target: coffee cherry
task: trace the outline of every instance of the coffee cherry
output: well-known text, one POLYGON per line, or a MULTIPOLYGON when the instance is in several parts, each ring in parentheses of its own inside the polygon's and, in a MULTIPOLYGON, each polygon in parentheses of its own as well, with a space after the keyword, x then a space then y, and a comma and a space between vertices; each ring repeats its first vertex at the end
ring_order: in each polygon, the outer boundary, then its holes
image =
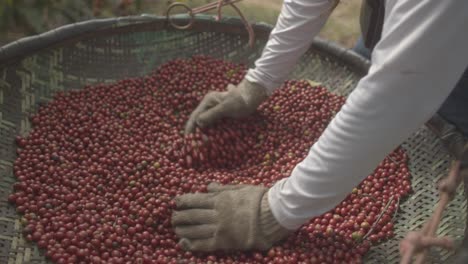
POLYGON ((279 180, 289 176, 296 164, 302 160, 344 103, 346 98, 331 93, 323 86, 312 86, 309 81, 289 80, 258 108, 257 112, 243 119, 224 119, 207 128, 198 129, 192 135, 183 135, 184 126, 190 114, 208 91, 224 91, 229 83, 238 84, 246 74, 247 67, 204 56, 196 56, 189 59, 178 59, 165 63, 146 76, 56 93, 54 99, 39 109, 31 119, 33 128, 27 136, 17 138, 18 157, 14 163, 14 170, 17 180, 8 199, 23 216, 24 232, 27 239, 35 241, 49 259, 58 263, 340 263, 359 263, 372 244, 391 238, 393 234, 392 218, 398 209, 398 201, 411 191, 410 173, 407 165, 408 157, 401 147, 395 150, 358 186, 335 209, 311 220, 300 228, 294 235, 265 252, 256 251, 207 254, 183 252, 170 224, 170 217, 175 205, 173 198, 178 195, 191 192, 206 192, 206 187, 211 181, 226 184, 252 184, 270 187, 279 180))

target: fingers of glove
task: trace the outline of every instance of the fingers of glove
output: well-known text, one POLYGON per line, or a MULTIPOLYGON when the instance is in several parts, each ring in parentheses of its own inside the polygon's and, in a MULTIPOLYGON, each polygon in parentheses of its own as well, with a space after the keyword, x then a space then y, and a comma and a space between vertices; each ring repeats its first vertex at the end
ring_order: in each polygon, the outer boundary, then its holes
POLYGON ((208 252, 217 250, 215 241, 212 237, 207 239, 200 239, 196 240, 182 239, 179 241, 179 245, 180 245, 182 249, 189 251, 199 251, 208 252))
POLYGON ((182 238, 193 239, 205 239, 213 237, 214 234, 216 230, 216 225, 210 224, 204 224, 200 225, 182 225, 178 226, 175 228, 175 232, 178 236, 182 238))
POLYGON ((209 92, 203 99, 197 107, 191 114, 188 121, 187 122, 185 128, 185 134, 187 134, 191 133, 195 130, 196 122, 197 117, 206 110, 215 106, 222 102, 227 92, 209 92))
POLYGON ((227 89, 226 87, 227 91, 231 91, 237 88, 237 86, 232 84, 228 84, 227 89))
POLYGON ((205 127, 210 125, 214 123, 224 117, 226 117, 230 110, 228 106, 225 102, 223 102, 201 113, 200 113, 196 119, 196 124, 201 127, 205 127))
POLYGON ((174 199, 177 207, 177 209, 189 209, 196 208, 205 209, 209 209, 213 208, 214 204, 213 197, 214 199, 214 194, 206 193, 187 193, 189 194, 185 194, 178 196, 174 199))
POLYGON ((195 122, 196 118, 201 110, 202 105, 203 101, 192 111, 192 112, 190 115, 185 127, 185 134, 188 134, 194 132, 195 128, 195 122))
POLYGON ((185 127, 184 131, 185 135, 187 135, 193 133, 195 130, 195 116, 190 116, 189 119, 186 124, 185 127))
POLYGON ((211 224, 215 222, 218 216, 214 210, 208 209, 188 209, 186 210, 178 211, 174 211, 171 218, 171 222, 174 227, 185 225, 198 225, 211 224))
POLYGON ((216 192, 230 190, 237 190, 246 187, 247 185, 240 184, 238 185, 231 184, 229 185, 222 185, 216 182, 211 182, 207 187, 208 192, 216 192))

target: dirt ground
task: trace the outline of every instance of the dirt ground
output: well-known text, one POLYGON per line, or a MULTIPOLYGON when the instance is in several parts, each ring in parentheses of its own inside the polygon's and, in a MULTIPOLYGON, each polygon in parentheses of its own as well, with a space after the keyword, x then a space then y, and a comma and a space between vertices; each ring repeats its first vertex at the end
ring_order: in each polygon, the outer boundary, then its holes
POLYGON ((360 33, 359 18, 359 14, 362 0, 342 0, 341 2, 334 11, 331 16, 320 35, 328 39, 339 42, 343 45, 348 47, 352 47, 360 33))

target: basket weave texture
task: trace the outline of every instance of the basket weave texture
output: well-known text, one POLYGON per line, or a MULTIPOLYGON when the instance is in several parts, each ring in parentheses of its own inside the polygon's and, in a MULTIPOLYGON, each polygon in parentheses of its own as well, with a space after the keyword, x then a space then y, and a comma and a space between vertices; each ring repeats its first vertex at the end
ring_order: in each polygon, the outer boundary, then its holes
MULTIPOLYGON (((114 82, 122 78, 145 75, 167 60, 201 54, 250 65, 259 57, 268 37, 271 27, 261 24, 254 25, 256 44, 253 49, 247 47, 248 38, 241 22, 235 19, 227 19, 217 22, 208 17, 198 18, 192 30, 178 31, 170 28, 163 17, 142 16, 126 18, 95 20, 68 26, 0 48, 0 263, 47 263, 35 245, 26 241, 22 235, 21 217, 7 201, 15 180, 12 169, 16 154, 15 135, 26 135, 31 127, 28 117, 42 104, 50 100, 54 93, 61 90, 79 89, 86 85, 107 82, 114 82)), ((399 263, 398 241, 410 230, 419 229, 424 221, 429 217, 438 198, 435 183, 446 174, 451 158, 432 134, 424 127, 404 142, 403 146, 409 155, 414 193, 401 206, 396 218, 395 238, 372 248, 371 252, 366 256, 366 263, 399 263)), ((334 44, 317 38, 310 49, 301 57, 290 78, 309 79, 320 83, 339 94, 348 95, 368 69, 368 63, 357 55, 334 44)), ((466 218, 466 202, 461 189, 446 211, 438 233, 461 240, 466 218)), ((433 250, 431 254, 432 263, 447 263, 451 253, 433 250)))

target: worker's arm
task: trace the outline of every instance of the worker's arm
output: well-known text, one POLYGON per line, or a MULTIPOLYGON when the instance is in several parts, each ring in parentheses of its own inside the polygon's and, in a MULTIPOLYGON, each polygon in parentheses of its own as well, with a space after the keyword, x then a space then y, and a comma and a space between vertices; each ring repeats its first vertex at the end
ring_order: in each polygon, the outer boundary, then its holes
POLYGON ((463 32, 468 26, 468 1, 429 1, 387 0, 386 19, 381 41, 377 44, 372 57, 373 64, 367 76, 360 81, 356 89, 313 147, 304 161, 297 165, 291 176, 277 183, 267 192, 262 187, 253 188, 245 185, 231 186, 221 189, 217 187, 205 194, 185 194, 177 198, 178 211, 174 212, 172 219, 176 234, 180 236, 182 245, 185 249, 208 251, 220 249, 240 249, 245 250, 253 248, 265 249, 288 234, 287 230, 294 230, 310 219, 333 208, 363 179, 370 173, 387 154, 421 126, 438 108, 450 92, 461 75, 468 61, 468 35, 463 32))
POLYGON ((284 82, 287 77, 294 68, 298 60, 307 50, 311 44, 314 38, 319 32, 328 18, 337 0, 285 0, 278 21, 270 35, 269 40, 260 58, 255 63, 255 68, 249 70, 245 78, 251 82, 258 83, 267 89, 269 95, 284 82))
POLYGON ((275 184, 268 192, 269 203, 274 216, 281 225, 289 229, 295 229, 308 220, 333 208, 346 197, 354 187, 370 174, 384 157, 421 126, 435 113, 457 82, 468 63, 468 34, 463 33, 468 26, 468 1, 440 1, 434 0, 418 1, 394 0, 387 1, 385 22, 381 40, 377 45, 372 55, 372 65, 367 76, 361 80, 340 111, 332 121, 304 160, 296 166, 290 177, 275 184))
POLYGON ((272 32, 261 57, 256 62, 256 67, 248 72, 244 80, 238 85, 229 85, 226 92, 211 92, 207 94, 198 106, 192 113, 185 127, 185 133, 192 133, 197 125, 201 127, 208 126, 222 118, 237 118, 249 115, 263 102, 274 89, 280 86, 292 70, 298 59, 309 47, 314 37, 320 30, 331 12, 336 0, 285 0, 276 25, 272 32))

